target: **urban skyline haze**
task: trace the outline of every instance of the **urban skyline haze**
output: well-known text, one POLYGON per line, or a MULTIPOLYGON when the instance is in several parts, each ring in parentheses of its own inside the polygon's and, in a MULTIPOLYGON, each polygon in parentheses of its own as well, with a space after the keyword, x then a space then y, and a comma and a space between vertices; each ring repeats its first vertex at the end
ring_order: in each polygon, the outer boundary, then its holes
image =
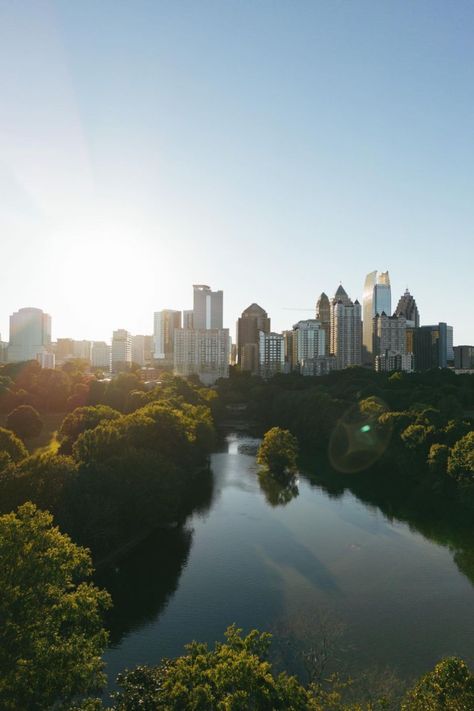
POLYGON ((134 333, 152 333, 154 311, 192 308, 189 284, 204 283, 224 291, 224 324, 232 329, 239 314, 253 301, 263 306, 272 320, 272 329, 279 332, 310 313, 285 308, 312 310, 322 290, 331 298, 341 281, 350 298, 362 301, 364 277, 370 270, 390 271, 393 309, 407 286, 416 298, 423 324, 444 321, 453 325, 457 344, 474 343, 474 320, 470 291, 474 253, 474 96, 472 92, 474 7, 471 2, 428 2, 286 3, 138 2, 131 3, 38 1, 17 3, 0 0, 0 81, 3 89, 0 122, 0 227, 2 254, 0 333, 7 340, 9 315, 25 306, 39 307, 53 316, 53 336, 108 340, 113 329, 125 328, 134 333))

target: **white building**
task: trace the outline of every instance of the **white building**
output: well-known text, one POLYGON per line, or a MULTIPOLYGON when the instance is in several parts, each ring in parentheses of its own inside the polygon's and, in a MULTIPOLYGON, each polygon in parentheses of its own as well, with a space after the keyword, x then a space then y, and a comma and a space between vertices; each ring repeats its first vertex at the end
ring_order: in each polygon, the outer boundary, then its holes
POLYGON ((294 344, 296 364, 299 369, 302 362, 310 359, 314 359, 325 355, 326 351, 326 331, 323 329, 320 321, 315 319, 302 320, 293 326, 294 336, 294 344))
POLYGON ((132 338, 130 333, 124 329, 119 329, 113 332, 111 352, 111 368, 112 372, 121 372, 130 368, 132 361, 132 338))
POLYGON ((285 340, 283 334, 271 332, 267 333, 259 331, 259 347, 258 351, 259 363, 259 372, 262 377, 269 378, 280 372, 285 372, 285 340))
POLYGON ((361 307, 358 301, 352 302, 342 286, 339 286, 331 303, 331 352, 336 358, 337 369, 343 369, 348 367, 361 365, 362 351, 362 334, 361 307))
POLYGON ((36 359, 39 364, 40 364, 41 368, 54 369, 55 367, 55 357, 54 353, 45 351, 37 354, 36 359))
POLYGON ((8 362, 21 362, 36 359, 38 353, 48 352, 51 348, 51 317, 40 309, 34 308, 23 308, 10 316, 10 336, 8 348, 8 362))
POLYGON ((364 363, 373 364, 374 359, 372 329, 373 319, 375 315, 383 312, 389 315, 391 314, 391 288, 389 275, 388 271, 380 273, 373 271, 366 276, 363 295, 363 357, 364 363))
POLYGON ((99 368, 103 369, 110 370, 111 364, 111 348, 106 342, 100 341, 92 341, 91 358, 91 363, 93 368, 99 368))
POLYGON ((205 386, 214 384, 218 378, 229 376, 230 341, 228 329, 185 329, 181 328, 174 331, 174 374, 185 377, 196 373, 205 386))

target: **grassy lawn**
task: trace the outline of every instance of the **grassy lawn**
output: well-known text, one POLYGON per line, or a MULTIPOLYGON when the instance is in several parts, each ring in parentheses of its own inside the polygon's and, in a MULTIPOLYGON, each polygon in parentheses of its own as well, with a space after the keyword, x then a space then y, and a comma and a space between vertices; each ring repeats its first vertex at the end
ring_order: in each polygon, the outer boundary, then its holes
MULTIPOLYGON (((56 433, 65 417, 66 413, 45 413, 40 415, 44 423, 43 429, 39 436, 35 438, 25 440, 24 443, 30 453, 51 451, 55 452, 59 445, 56 439, 56 433)), ((6 423, 7 415, 0 415, 0 427, 6 427, 6 423)))

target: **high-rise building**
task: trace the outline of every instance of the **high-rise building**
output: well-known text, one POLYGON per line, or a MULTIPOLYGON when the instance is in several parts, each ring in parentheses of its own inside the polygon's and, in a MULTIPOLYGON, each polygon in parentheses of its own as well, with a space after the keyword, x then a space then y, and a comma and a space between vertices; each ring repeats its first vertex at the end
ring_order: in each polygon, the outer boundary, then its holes
POLYGON ((111 370, 115 373, 125 371, 130 369, 132 362, 132 336, 126 329, 119 329, 113 332, 111 351, 111 370))
POLYGON ((8 348, 8 362, 20 362, 30 360, 35 360, 38 353, 49 352, 51 349, 51 317, 40 309, 34 308, 23 308, 10 316, 10 336, 8 348))
POLYGON ((48 369, 55 369, 55 353, 51 352, 44 351, 37 353, 36 359, 39 364, 41 368, 48 369))
POLYGON ((407 353, 406 319, 402 316, 388 315, 384 313, 376 315, 373 320, 373 349, 375 369, 379 371, 404 370, 410 372, 413 368, 413 353, 407 353))
POLYGON ((214 384, 218 378, 229 376, 230 341, 228 329, 187 329, 182 328, 174 330, 174 374, 184 377, 194 374, 198 375, 203 384, 208 385, 214 384))
POLYGON ((414 345, 415 367, 417 371, 423 371, 435 368, 446 368, 448 364, 449 334, 450 327, 444 322, 437 323, 439 324, 422 326, 414 329, 414 345))
POLYGON ((390 280, 388 271, 380 273, 373 271, 366 276, 363 295, 363 362, 367 364, 372 364, 374 359, 373 346, 373 319, 375 315, 383 312, 389 316, 391 313, 391 291, 390 280))
POLYGON ((329 353, 331 339, 330 332, 331 313, 330 306, 330 302, 328 296, 323 292, 320 296, 316 304, 316 318, 321 324, 322 329, 325 331, 326 337, 325 346, 327 356, 329 353))
POLYGON ((176 329, 181 328, 181 311, 167 309, 154 313, 154 358, 164 367, 173 367, 174 339, 174 333, 176 329))
POLYGON ((136 335, 132 337, 132 343, 131 347, 132 351, 132 362, 142 367, 145 365, 145 335, 136 335))
POLYGON ((256 303, 252 303, 248 308, 243 311, 241 316, 237 322, 237 356, 241 369, 256 373, 259 367, 258 362, 259 332, 270 333, 270 319, 266 311, 256 303))
POLYGON ((331 303, 331 346, 330 351, 336 358, 336 365, 337 369, 342 369, 350 366, 361 365, 362 330, 361 315, 361 307, 359 301, 352 302, 340 284, 331 303))
POLYGON ((280 372, 285 372, 285 345, 284 336, 278 333, 259 331, 259 369, 260 375, 264 378, 268 378, 280 372))
POLYGON ((192 308, 187 310, 183 310, 183 328, 188 329, 192 329, 194 326, 193 312, 192 308))
POLYGON ((406 319, 408 327, 420 327, 420 318, 418 308, 414 298, 407 288, 405 292, 400 298, 395 311, 395 316, 402 316, 406 319))
POLYGON ((58 338, 55 344, 53 344, 56 360, 56 364, 61 364, 70 359, 74 357, 74 340, 71 338, 58 338))
POLYGON ((223 291, 212 291, 210 287, 206 285, 193 285, 193 329, 223 329, 223 291))
POLYGON ((296 366, 300 369, 305 362, 326 355, 326 333, 319 320, 313 319, 302 320, 293 326, 296 361, 296 366))
POLYGON ((91 361, 91 356, 92 342, 88 340, 73 340, 73 357, 79 359, 84 360, 90 363, 91 361))
POLYGON ((474 370, 474 346, 463 345, 461 346, 454 346, 454 368, 457 370, 474 370))
POLYGON ((106 342, 100 341, 93 341, 91 351, 91 364, 93 368, 98 368, 106 370, 110 370, 111 366, 111 348, 106 342))
POLYGON ((285 365, 285 372, 290 372, 296 369, 296 343, 295 334, 293 330, 284 330, 283 333, 284 343, 285 365))

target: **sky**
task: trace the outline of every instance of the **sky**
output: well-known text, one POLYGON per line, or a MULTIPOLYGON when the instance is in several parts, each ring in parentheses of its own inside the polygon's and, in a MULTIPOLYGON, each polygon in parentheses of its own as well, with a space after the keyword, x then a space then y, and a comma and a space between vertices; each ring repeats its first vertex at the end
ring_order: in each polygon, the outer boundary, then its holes
POLYGON ((474 4, 469 0, 369 0, 213 0, 80 0, 0 0, 0 335, 8 341, 8 315, 25 305, 41 308, 52 315, 53 336, 109 340, 113 329, 126 328, 135 334, 152 332, 153 312, 165 308, 191 308, 193 282, 224 290, 224 325, 234 331, 237 316, 255 301, 266 309, 277 332, 309 316, 321 291, 332 296, 341 282, 351 298, 361 300, 365 275, 376 269, 391 272, 393 308, 407 286, 418 302, 422 323, 449 322, 457 344, 474 344, 474 41, 474 4))

